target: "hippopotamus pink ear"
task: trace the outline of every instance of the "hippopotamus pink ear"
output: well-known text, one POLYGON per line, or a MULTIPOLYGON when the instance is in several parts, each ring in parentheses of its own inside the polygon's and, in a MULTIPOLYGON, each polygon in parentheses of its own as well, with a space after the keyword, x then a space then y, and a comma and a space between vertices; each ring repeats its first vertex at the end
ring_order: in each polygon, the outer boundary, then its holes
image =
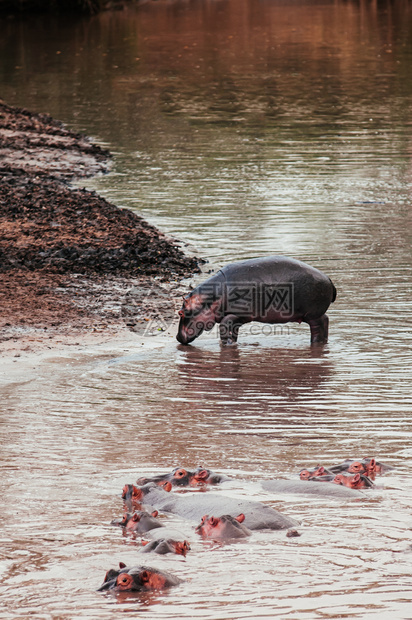
POLYGON ((356 473, 353 477, 352 481, 355 482, 361 481, 360 480, 361 478, 360 473, 356 473))
POLYGON ((195 477, 200 479, 204 479, 208 477, 208 471, 205 469, 201 468, 196 472, 195 477))
POLYGON ((132 521, 136 522, 140 521, 141 516, 137 513, 135 512, 132 516, 132 521))
POLYGON ((132 485, 132 499, 137 500, 141 499, 143 495, 142 491, 138 488, 136 486, 132 485))
POLYGON ((243 513, 239 514, 236 518, 235 516, 236 521, 240 522, 238 523, 243 523, 243 522, 245 519, 245 515, 243 513))
POLYGON ((154 510, 151 514, 152 517, 156 518, 158 515, 159 514, 157 510, 154 510))
POLYGON ((121 569, 126 568, 126 564, 122 562, 119 562, 119 568, 121 569))

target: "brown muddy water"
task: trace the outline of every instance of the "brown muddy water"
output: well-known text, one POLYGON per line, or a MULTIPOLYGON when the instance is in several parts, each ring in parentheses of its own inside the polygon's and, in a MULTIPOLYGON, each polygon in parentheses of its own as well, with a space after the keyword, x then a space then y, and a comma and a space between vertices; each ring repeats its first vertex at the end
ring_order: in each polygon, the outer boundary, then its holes
POLYGON ((92 348, 84 356, 68 355, 32 365, 26 377, 3 374, 1 464, 1 618, 115 618, 131 617, 227 620, 271 618, 410 618, 412 614, 412 468, 411 377, 412 355, 411 243, 412 135, 412 8, 409 2, 294 2, 243 0, 168 2, 161 0, 122 12, 108 13, 76 22, 47 19, 0 22, 0 91, 6 102, 49 113, 92 136, 115 152, 112 174, 86 182, 115 203, 134 209, 209 260, 206 270, 240 258, 279 253, 299 258, 325 271, 337 285, 338 299, 330 310, 330 344, 311 350, 307 325, 287 327, 264 334, 257 324, 241 330, 238 347, 222 350, 213 331, 184 349, 169 334, 141 341, 135 333, 126 347, 92 348), (260 532, 237 544, 202 543, 193 532, 193 525, 172 518, 193 542, 187 558, 143 556, 148 564, 168 569, 186 581, 168 592, 123 599, 96 593, 107 569, 121 561, 138 564, 137 544, 107 524, 122 513, 120 488, 141 474, 201 465, 233 475, 237 480, 218 492, 260 499, 300 521, 301 538, 286 538, 285 532, 260 532), (266 494, 257 482, 263 478, 293 477, 302 467, 370 455, 397 466, 395 471, 377 479, 377 486, 358 502, 266 494))

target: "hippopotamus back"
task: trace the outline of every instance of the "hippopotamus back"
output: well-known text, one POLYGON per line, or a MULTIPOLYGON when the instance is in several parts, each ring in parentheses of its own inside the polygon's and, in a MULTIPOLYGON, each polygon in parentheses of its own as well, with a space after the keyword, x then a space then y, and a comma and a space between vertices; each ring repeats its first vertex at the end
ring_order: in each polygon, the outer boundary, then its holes
POLYGON ((218 516, 229 514, 236 518, 242 512, 245 516, 244 525, 251 530, 270 529, 286 529, 298 525, 295 520, 280 513, 269 506, 259 502, 228 497, 220 494, 208 493, 200 493, 180 495, 173 493, 168 493, 153 483, 149 483, 141 488, 144 493, 144 503, 163 511, 170 512, 191 520, 199 520, 206 514, 218 516))

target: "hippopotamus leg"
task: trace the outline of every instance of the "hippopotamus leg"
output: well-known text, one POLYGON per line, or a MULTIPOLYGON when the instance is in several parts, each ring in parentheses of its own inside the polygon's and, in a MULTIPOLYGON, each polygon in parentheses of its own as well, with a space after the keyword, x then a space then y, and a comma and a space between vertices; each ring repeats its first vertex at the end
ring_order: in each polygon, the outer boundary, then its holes
POLYGON ((221 322, 219 327, 220 339, 222 344, 227 345, 234 344, 237 342, 239 330, 240 326, 246 321, 233 314, 229 314, 224 317, 221 322))
POLYGON ((328 330, 329 320, 328 315, 324 314, 318 318, 305 321, 309 324, 311 333, 311 344, 326 344, 328 340, 328 330))

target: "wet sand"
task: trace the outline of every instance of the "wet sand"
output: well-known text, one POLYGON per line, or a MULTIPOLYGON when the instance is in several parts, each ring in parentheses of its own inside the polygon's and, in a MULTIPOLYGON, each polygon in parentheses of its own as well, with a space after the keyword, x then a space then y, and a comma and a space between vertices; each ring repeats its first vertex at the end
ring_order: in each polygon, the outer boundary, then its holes
POLYGON ((35 114, 23 109, 13 108, 0 101, 0 274, 1 331, 0 349, 5 355, 18 356, 24 351, 46 350, 65 344, 72 346, 90 339, 96 342, 109 340, 115 335, 126 338, 133 331, 140 335, 150 333, 149 324, 155 331, 165 331, 172 322, 182 293, 181 281, 199 270, 199 260, 184 253, 176 240, 169 238, 134 213, 111 204, 94 192, 71 187, 70 180, 109 172, 111 155, 82 135, 69 131, 59 122, 46 115, 35 114))

